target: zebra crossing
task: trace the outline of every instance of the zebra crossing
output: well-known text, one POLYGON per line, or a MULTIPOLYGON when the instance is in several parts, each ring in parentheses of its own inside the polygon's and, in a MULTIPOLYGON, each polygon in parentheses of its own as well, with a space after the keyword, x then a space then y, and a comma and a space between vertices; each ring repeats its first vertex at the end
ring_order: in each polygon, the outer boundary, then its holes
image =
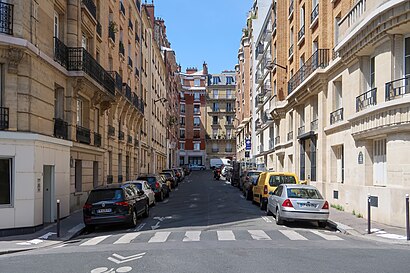
POLYGON ((282 230, 272 230, 268 231, 260 230, 235 230, 199 231, 200 230, 184 231, 178 231, 134 232, 118 235, 106 235, 83 239, 79 244, 79 246, 94 246, 102 244, 112 244, 117 245, 135 243, 146 243, 150 244, 172 242, 182 242, 186 243, 190 242, 211 241, 241 241, 245 240, 260 241, 279 241, 283 240, 298 241, 315 241, 319 240, 334 241, 343 241, 344 239, 340 237, 333 232, 329 232, 317 230, 297 230, 284 229, 282 230))

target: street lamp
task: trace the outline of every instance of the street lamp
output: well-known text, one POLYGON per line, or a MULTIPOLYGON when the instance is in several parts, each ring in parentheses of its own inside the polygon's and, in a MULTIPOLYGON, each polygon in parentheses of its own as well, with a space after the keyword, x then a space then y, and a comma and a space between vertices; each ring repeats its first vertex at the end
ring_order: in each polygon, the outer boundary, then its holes
POLYGON ((165 103, 169 101, 165 98, 160 98, 155 100, 154 99, 154 103, 155 105, 158 101, 162 101, 160 102, 165 103))
POLYGON ((287 66, 283 66, 278 64, 274 62, 271 62, 271 64, 267 66, 268 71, 269 70, 273 70, 274 65, 276 65, 276 66, 285 70, 286 70, 287 73, 287 66))

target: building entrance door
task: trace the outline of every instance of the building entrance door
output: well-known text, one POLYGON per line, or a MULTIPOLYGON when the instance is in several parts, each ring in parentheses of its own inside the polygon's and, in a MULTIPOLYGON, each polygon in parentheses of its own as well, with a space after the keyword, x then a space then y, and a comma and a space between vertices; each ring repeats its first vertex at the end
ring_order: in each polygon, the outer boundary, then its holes
POLYGON ((54 166, 50 166, 44 165, 43 168, 43 223, 49 223, 54 222, 55 216, 54 211, 55 197, 55 181, 54 166))
POLYGON ((386 185, 387 179, 387 174, 386 153, 386 139, 380 139, 378 140, 374 140, 373 153, 373 176, 374 184, 377 185, 386 185))

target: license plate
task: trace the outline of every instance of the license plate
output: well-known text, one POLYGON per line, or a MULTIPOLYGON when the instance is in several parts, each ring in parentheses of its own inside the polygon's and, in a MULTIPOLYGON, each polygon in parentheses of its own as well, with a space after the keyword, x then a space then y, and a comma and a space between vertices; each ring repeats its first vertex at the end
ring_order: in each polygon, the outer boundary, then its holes
POLYGON ((300 208, 305 208, 303 207, 310 208, 316 208, 317 206, 316 204, 306 203, 299 203, 300 208))
POLYGON ((97 213, 108 213, 112 212, 112 209, 110 208, 106 209, 99 209, 98 208, 97 213))

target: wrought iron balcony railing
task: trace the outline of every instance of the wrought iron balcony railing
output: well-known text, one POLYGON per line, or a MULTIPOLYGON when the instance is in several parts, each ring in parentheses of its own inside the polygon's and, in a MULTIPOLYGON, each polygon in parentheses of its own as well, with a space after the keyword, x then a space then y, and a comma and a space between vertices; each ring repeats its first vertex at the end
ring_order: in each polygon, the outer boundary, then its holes
POLYGON ((289 58, 293 56, 294 46, 293 44, 292 44, 289 49, 289 58))
POLYGON ((101 147, 102 141, 102 139, 101 134, 97 133, 94 132, 94 146, 99 147, 101 147))
POLYGON ((305 125, 303 125, 299 127, 298 130, 298 136, 299 136, 305 133, 305 125))
POLYGON ((115 135, 115 127, 111 126, 113 125, 108 125, 108 137, 114 137, 115 135))
POLYGON ((91 142, 91 134, 90 129, 80 126, 77 125, 76 128, 76 137, 77 141, 81 143, 88 144, 88 146, 91 142))
POLYGON ((289 81, 288 84, 288 94, 290 94, 307 78, 315 71, 319 68, 325 68, 329 63, 329 50, 327 49, 318 49, 305 63, 294 75, 289 81))
POLYGON ((55 120, 54 118, 54 136, 57 138, 66 139, 67 141, 68 137, 68 123, 61 119, 56 118, 55 120))
POLYGON ((0 107, 0 130, 5 130, 9 128, 9 108, 4 107, 0 107))
POLYGON ((118 72, 114 71, 109 71, 110 76, 114 79, 116 89, 121 92, 122 92, 122 87, 123 81, 122 83, 122 78, 118 72))
POLYGON ((318 129, 318 119, 316 119, 312 121, 311 124, 311 131, 314 131, 318 129))
POLYGON ((82 2, 89 12, 93 17, 95 20, 97 16, 96 15, 96 10, 97 12, 96 6, 93 1, 94 0, 82 0, 82 2))
POLYGON ((0 33, 11 35, 13 35, 13 18, 14 12, 13 14, 14 5, 2 2, 0 2, 0 33))
POLYGON ((69 71, 83 71, 106 89, 110 94, 115 95, 115 84, 114 80, 110 75, 91 55, 88 51, 81 47, 68 47, 62 42, 58 38, 54 37, 55 45, 54 57, 55 61, 64 67, 69 71))
POLYGON ((410 75, 407 75, 406 77, 399 79, 386 83, 385 88, 386 88, 385 93, 386 101, 388 101, 402 97, 405 95, 410 93, 410 75))
POLYGON ((132 101, 132 95, 131 88, 128 84, 124 83, 123 84, 122 93, 126 99, 127 98, 131 103, 132 101))
POLYGON ((287 141, 289 141, 293 140, 293 131, 289 131, 291 132, 288 132, 287 137, 287 141))
POLYGON ((331 125, 343 120, 343 108, 339 108, 341 109, 337 109, 337 110, 330 113, 330 123, 331 125))
POLYGON ((140 75, 139 69, 136 67, 135 68, 135 75, 139 77, 140 75))
MULTIPOLYGON (((115 40, 116 40, 114 27, 110 27, 109 25, 108 30, 109 37, 115 44, 115 40)), ((110 22, 110 24, 113 24, 113 22, 110 22)))
POLYGON ((319 4, 317 4, 313 10, 311 14, 311 24, 313 25, 316 21, 317 17, 318 19, 319 13, 319 4))
POLYGON ((298 42, 300 42, 305 36, 305 25, 301 26, 301 27, 298 33, 298 42))
POLYGON ((377 104, 377 88, 374 88, 356 97, 356 112, 358 112, 366 108, 377 104))
POLYGON ((118 138, 120 140, 124 140, 125 139, 125 135, 123 131, 119 131, 118 138))

